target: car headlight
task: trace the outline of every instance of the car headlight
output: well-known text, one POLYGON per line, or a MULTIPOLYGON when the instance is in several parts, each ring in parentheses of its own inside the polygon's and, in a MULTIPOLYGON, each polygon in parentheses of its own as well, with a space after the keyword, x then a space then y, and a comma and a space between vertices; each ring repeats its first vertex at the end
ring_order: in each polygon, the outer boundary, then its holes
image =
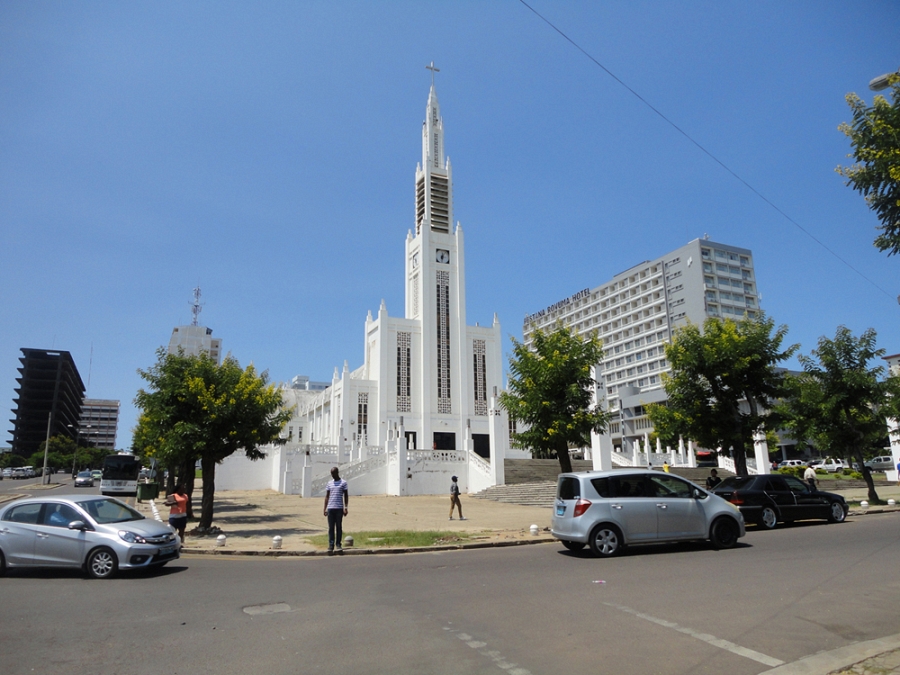
POLYGON ((129 543, 136 543, 143 544, 147 543, 144 537, 135 533, 129 531, 121 530, 118 533, 120 538, 129 543))

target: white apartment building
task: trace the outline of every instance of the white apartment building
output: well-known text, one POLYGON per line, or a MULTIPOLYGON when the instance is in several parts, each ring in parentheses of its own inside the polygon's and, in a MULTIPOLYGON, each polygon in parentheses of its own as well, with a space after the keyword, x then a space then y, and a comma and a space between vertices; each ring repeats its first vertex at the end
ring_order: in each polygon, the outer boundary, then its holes
POLYGON ((664 401, 666 397, 660 375, 670 370, 663 350, 674 329, 689 322, 700 325, 709 317, 742 318, 745 314, 753 319, 759 311, 759 299, 751 250, 714 242, 704 238, 693 240, 684 246, 654 260, 642 262, 616 275, 608 282, 593 289, 585 289, 525 318, 523 332, 525 344, 530 344, 533 329, 552 329, 558 321, 583 336, 595 330, 604 343, 604 361, 597 366, 598 398, 615 415, 608 431, 601 438, 601 446, 627 453, 654 428, 643 410, 646 404, 664 401))

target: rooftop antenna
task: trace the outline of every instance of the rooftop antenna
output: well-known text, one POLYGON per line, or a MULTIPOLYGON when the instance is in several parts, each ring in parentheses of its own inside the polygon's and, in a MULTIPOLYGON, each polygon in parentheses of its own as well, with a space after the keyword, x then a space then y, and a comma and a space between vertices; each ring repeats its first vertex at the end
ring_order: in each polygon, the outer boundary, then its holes
POLYGON ((194 299, 191 306, 192 320, 192 326, 199 326, 199 316, 202 309, 202 303, 200 302, 201 290, 199 286, 193 289, 193 295, 194 299))

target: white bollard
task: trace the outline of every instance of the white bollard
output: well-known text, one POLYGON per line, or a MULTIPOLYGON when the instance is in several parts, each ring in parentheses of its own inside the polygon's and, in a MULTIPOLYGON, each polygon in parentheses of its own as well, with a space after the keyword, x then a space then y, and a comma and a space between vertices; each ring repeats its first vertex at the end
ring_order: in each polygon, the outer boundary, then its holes
POLYGON ((860 503, 860 507, 864 514, 867 511, 869 507, 869 503, 866 501, 861 501, 860 503))
POLYGON ((226 537, 224 534, 220 534, 217 538, 216 542, 216 546, 219 547, 224 547, 226 543, 226 537))
POLYGON ((352 536, 348 535, 344 538, 344 548, 352 548, 354 544, 354 540, 352 536))
POLYGON ((539 533, 539 528, 537 524, 532 524, 530 527, 530 533, 536 537, 539 533))
POLYGON ((893 499, 889 499, 888 498, 887 503, 890 506, 894 506, 896 503, 897 502, 893 499))
POLYGON ((281 549, 282 545, 282 537, 279 535, 275 535, 272 540, 272 548, 275 549, 281 549))

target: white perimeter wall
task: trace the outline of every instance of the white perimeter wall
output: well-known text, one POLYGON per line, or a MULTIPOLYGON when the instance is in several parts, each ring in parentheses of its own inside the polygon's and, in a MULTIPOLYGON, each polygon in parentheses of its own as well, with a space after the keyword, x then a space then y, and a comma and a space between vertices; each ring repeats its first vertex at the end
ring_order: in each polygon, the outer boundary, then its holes
POLYGON ((247 458, 243 452, 237 452, 226 458, 216 468, 215 486, 217 490, 246 490, 279 489, 279 482, 281 453, 279 448, 269 450, 266 458, 254 461, 247 458))

